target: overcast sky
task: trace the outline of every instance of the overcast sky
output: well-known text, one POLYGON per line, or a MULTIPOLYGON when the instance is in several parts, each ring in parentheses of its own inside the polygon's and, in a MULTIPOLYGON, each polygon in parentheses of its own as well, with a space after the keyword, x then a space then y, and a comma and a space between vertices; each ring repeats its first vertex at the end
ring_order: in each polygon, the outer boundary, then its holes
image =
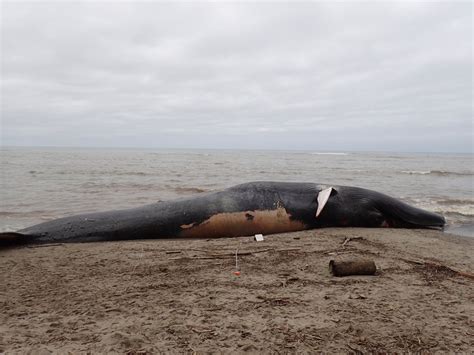
POLYGON ((211 3, 107 2, 2 2, 2 59, 2 145, 94 146, 192 148, 256 148, 271 149, 469 152, 473 149, 472 5, 470 1, 444 3, 414 2, 211 3))

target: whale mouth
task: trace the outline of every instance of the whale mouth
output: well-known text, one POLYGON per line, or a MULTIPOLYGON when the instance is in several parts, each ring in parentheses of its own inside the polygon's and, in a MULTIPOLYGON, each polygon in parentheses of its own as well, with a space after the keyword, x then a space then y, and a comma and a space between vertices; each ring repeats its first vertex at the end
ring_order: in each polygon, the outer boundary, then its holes
POLYGON ((433 212, 423 210, 412 206, 406 205, 411 209, 405 209, 402 214, 398 209, 394 211, 398 215, 402 222, 409 224, 411 228, 422 228, 435 229, 442 230, 446 224, 445 218, 444 217, 433 212))

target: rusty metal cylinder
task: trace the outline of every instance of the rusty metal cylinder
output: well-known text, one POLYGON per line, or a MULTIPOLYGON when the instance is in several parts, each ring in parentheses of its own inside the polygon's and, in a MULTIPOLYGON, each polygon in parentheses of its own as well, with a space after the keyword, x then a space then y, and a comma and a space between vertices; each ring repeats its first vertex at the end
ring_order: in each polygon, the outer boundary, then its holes
POLYGON ((343 276, 358 275, 374 275, 376 271, 376 266, 373 260, 361 259, 353 260, 340 261, 330 260, 329 265, 329 269, 332 275, 339 277, 343 276))

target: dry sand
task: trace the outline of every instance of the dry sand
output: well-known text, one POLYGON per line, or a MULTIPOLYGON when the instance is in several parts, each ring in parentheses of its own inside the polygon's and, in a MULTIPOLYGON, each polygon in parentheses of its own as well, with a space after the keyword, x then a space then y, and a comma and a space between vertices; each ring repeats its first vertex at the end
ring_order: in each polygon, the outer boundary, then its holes
POLYGON ((25 247, 0 251, 0 350, 9 353, 47 350, 58 353, 79 352, 153 353, 158 352, 310 352, 357 352, 379 351, 474 352, 473 314, 474 280, 453 271, 474 272, 474 239, 458 237, 435 231, 375 229, 325 229, 270 236, 258 243, 249 238, 210 240, 156 240, 25 247), (379 270, 377 276, 332 277, 328 271, 328 261, 353 257, 373 258, 379 270), (235 277, 235 251, 238 247, 241 275, 235 277), (344 244, 345 237, 363 237, 344 244))

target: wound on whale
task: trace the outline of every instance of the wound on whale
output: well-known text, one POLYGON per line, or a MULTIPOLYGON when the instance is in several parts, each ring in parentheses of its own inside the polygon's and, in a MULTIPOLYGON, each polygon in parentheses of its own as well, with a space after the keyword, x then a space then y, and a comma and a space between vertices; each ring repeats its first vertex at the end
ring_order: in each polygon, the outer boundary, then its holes
POLYGON ((142 239, 177 238, 209 238, 232 237, 290 232, 327 227, 380 227, 403 228, 442 228, 446 220, 438 214, 417 208, 384 194, 370 190, 356 187, 322 185, 313 183, 271 182, 262 181, 245 183, 220 191, 198 194, 194 196, 168 201, 164 201, 136 208, 84 214, 56 219, 13 232, 0 233, 0 246, 20 244, 66 242, 85 242, 142 239))

